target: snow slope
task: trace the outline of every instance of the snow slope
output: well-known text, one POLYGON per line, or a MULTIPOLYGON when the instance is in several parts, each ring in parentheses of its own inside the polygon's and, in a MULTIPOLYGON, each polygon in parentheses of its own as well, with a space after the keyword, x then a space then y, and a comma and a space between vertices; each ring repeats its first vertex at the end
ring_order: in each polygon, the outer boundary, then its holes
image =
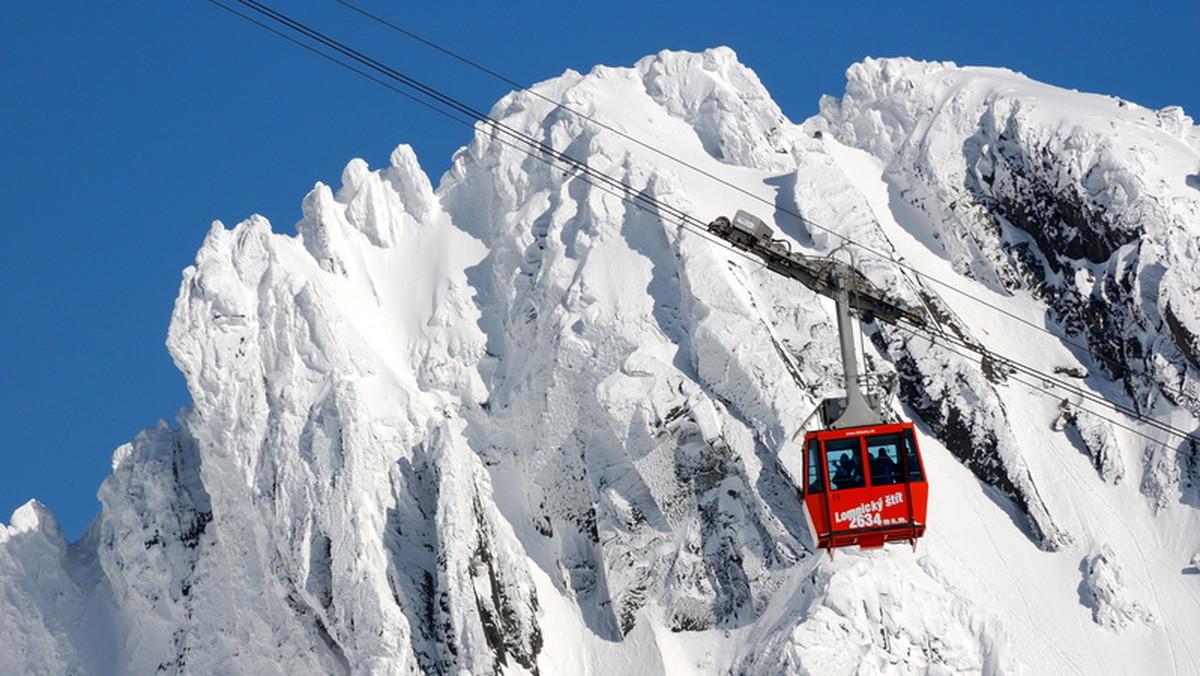
POLYGON ((1180 110, 1149 111, 1130 103, 1048 87, 1007 71, 901 60, 871 60, 850 68, 846 95, 800 126, 787 121, 754 75, 726 48, 698 54, 662 52, 629 67, 571 73, 500 100, 491 117, 624 182, 625 192, 606 191, 572 170, 527 154, 482 126, 435 190, 406 145, 379 171, 352 160, 337 191, 320 184, 306 198, 297 237, 274 234, 262 218, 212 230, 182 282, 167 343, 193 394, 193 405, 116 451, 97 519, 79 542, 67 544, 47 510, 30 502, 0 528, 0 671, 32 673, 1049 673, 1199 673, 1200 450, 1154 422, 1195 433, 1198 424, 1200 132, 1180 110), (705 219, 748 208, 812 255, 849 252, 875 284, 935 310, 945 331, 1047 375, 1039 378, 919 332, 868 325, 867 361, 901 379, 896 411, 920 423, 931 487, 929 532, 917 547, 813 554, 795 486, 797 447, 789 441, 815 405, 839 390, 835 324, 828 301, 716 243, 622 198, 644 194, 705 219))

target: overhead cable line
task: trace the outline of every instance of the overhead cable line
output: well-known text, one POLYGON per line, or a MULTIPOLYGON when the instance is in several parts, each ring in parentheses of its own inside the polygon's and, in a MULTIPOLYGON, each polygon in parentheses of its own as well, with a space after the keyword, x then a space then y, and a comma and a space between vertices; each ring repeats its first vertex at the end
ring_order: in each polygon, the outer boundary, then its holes
MULTIPOLYGON (((579 172, 588 183, 633 205, 661 217, 668 217, 679 225, 692 228, 708 240, 724 244, 722 240, 708 233, 704 222, 685 211, 651 196, 537 139, 522 132, 459 100, 396 70, 331 37, 255 0, 233 0, 265 17, 333 50, 361 66, 356 66, 301 41, 218 0, 208 0, 213 4, 292 42, 319 56, 368 78, 470 128, 479 123, 496 132, 495 139, 508 146, 551 164, 556 162, 579 172), (436 104, 416 97, 381 78, 395 81, 432 99, 436 104)), ((759 260, 744 252, 737 252, 757 264, 759 260)))
POLYGON ((576 115, 645 149, 731 189, 749 198, 795 219, 798 223, 826 233, 915 275, 919 279, 925 279, 1010 319, 1053 337, 1068 346, 1082 350, 1114 370, 1122 368, 1122 363, 1104 354, 1094 354, 1089 346, 1054 333, 1028 319, 970 293, 952 282, 948 282, 918 270, 906 262, 896 260, 887 252, 878 250, 851 237, 804 216, 796 211, 775 203, 732 182, 633 136, 585 113, 544 95, 534 89, 400 26, 347 0, 335 0, 340 4, 382 25, 483 73, 569 113, 576 115))
MULTIPOLYGON (((1200 437, 1145 415, 1134 409, 1108 399, 1089 389, 1057 379, 1048 377, 1045 373, 1015 361, 1005 359, 977 346, 948 335, 937 336, 944 342, 943 348, 961 357, 972 358, 981 357, 994 359, 1000 369, 1009 368, 1011 372, 1002 374, 1002 378, 1012 380, 1035 390, 1040 394, 1048 394, 1047 386, 1059 389, 1086 402, 1108 408, 1157 431, 1190 443, 1200 445, 1200 437)), ((1144 439, 1166 447, 1164 442, 1136 428, 1097 411, 1066 399, 1070 407, 1086 412, 1144 439)), ((926 337, 934 338, 925 329, 897 324, 899 329, 915 336, 922 332, 926 337)))
MULTIPOLYGON (((551 165, 556 162, 578 171, 582 180, 638 208, 667 220, 668 217, 682 227, 690 227, 707 239, 725 245, 725 241, 709 234, 705 222, 678 208, 668 204, 542 142, 438 90, 400 72, 328 36, 254 0, 235 0, 241 5, 340 54, 361 66, 353 65, 318 49, 217 0, 208 0, 213 4, 329 60, 409 98, 468 127, 480 122, 495 133, 494 139, 551 165), (439 106, 420 99, 381 79, 395 81, 435 101, 439 106)), ((985 356, 1011 366, 1019 366, 1029 374, 1042 380, 1056 383, 1069 391, 1073 386, 1010 359, 963 341, 958 342, 976 354, 985 356)), ((1134 410, 1132 417, 1197 444, 1200 438, 1144 416, 1134 410)), ((953 340, 949 335, 936 334, 927 328, 915 326, 910 331, 922 331, 932 339, 953 340)), ((746 252, 735 249, 733 251, 760 265, 762 261, 746 252)), ((1102 398, 1097 399, 1119 411, 1120 405, 1102 398)), ((852 244, 863 247, 844 236, 822 228, 852 244)), ((901 266, 923 276, 912 267, 901 266)), ((812 222, 793 214, 803 222, 812 222)), ((1078 388, 1081 396, 1088 393, 1078 388)), ((671 156, 656 150, 660 155, 671 156)))
POLYGON ((459 123, 469 127, 473 127, 473 122, 456 117, 453 113, 438 108, 429 102, 402 89, 358 67, 325 53, 302 41, 247 14, 216 0, 208 0, 213 4, 298 46, 316 55, 331 61, 368 79, 425 107, 442 114, 459 123))
MULTIPOLYGON (((544 155, 587 176, 595 182, 629 195, 631 201, 644 204, 675 219, 681 224, 702 228, 704 222, 673 206, 649 196, 571 156, 502 122, 471 106, 388 66, 312 28, 254 0, 235 0, 240 4, 279 24, 304 36, 313 41, 330 49, 366 69, 409 88, 430 99, 439 105, 425 104, 435 111, 445 113, 465 126, 473 126, 475 122, 481 123, 501 137, 526 147, 531 151, 544 155), (474 122, 468 122, 456 115, 463 115, 474 122), (449 114, 442 106, 454 112, 449 114)), ((349 65, 339 59, 309 45, 303 45, 310 51, 361 74, 362 70, 359 66, 349 65)), ((214 4, 244 18, 244 13, 237 11, 219 0, 209 0, 214 4)), ((371 80, 378 82, 378 76, 366 73, 371 80)), ((257 21, 253 23, 268 28, 274 33, 281 34, 257 21)))

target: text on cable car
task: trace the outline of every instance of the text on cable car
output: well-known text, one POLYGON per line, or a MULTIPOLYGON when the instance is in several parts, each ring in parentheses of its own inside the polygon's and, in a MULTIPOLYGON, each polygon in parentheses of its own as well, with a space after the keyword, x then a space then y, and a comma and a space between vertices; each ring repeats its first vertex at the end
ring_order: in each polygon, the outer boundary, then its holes
MULTIPOLYGON (((873 526, 887 525, 882 517, 881 512, 885 506, 889 507, 904 503, 904 494, 901 490, 862 504, 848 510, 837 512, 834 516, 835 523, 849 521, 849 528, 865 528, 873 526)), ((889 523, 894 520, 888 519, 889 523)))

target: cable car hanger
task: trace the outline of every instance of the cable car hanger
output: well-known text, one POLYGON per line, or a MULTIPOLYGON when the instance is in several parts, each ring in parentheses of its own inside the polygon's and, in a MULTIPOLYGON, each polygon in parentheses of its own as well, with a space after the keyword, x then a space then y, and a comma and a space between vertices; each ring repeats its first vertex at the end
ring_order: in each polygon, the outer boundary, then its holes
MULTIPOLYGON (((930 324, 925 309, 913 306, 878 289, 851 265, 830 257, 816 258, 793 252, 785 240, 772 240, 773 230, 756 217, 740 209, 732 220, 719 216, 706 228, 736 248, 764 259, 767 269, 800 282, 835 301, 845 397, 825 399, 814 412, 821 415, 822 429, 806 433, 803 445, 802 493, 807 521, 816 547, 832 552, 839 547, 881 548, 886 542, 909 541, 914 547, 926 528, 928 486, 912 422, 889 422, 884 419, 882 397, 873 396, 860 387, 851 308, 891 323, 904 322, 924 328, 930 324)), ((796 432, 804 429, 812 418, 811 414, 796 432)))

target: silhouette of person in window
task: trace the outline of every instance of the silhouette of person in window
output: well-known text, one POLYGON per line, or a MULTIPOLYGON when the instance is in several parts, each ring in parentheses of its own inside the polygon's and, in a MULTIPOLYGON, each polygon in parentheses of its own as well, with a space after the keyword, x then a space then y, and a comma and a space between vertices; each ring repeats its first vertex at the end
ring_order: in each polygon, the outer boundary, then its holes
POLYGON ((870 462, 872 481, 872 485, 889 485, 897 483, 897 465, 883 449, 878 447, 871 450, 871 458, 870 462))
POLYGON ((837 489, 841 489, 857 487, 861 487, 863 483, 862 477, 858 467, 858 463, 854 461, 851 453, 847 452, 840 457, 837 462, 837 468, 835 473, 831 480, 835 485, 837 489))

